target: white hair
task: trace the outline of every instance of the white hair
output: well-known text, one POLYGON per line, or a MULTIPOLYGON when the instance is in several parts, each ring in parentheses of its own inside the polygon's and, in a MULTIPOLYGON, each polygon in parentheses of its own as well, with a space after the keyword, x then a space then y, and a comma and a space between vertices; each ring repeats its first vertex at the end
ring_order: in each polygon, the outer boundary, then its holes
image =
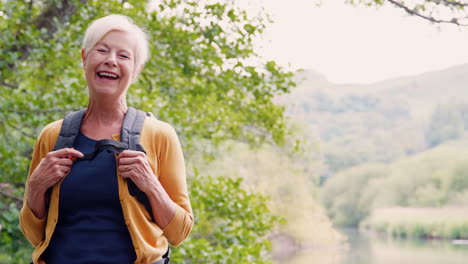
POLYGON ((137 43, 135 53, 135 69, 139 70, 147 60, 149 56, 149 47, 147 34, 128 17, 123 15, 113 14, 95 20, 87 29, 83 40, 82 47, 86 55, 106 34, 112 31, 121 31, 131 33, 135 38, 137 43))

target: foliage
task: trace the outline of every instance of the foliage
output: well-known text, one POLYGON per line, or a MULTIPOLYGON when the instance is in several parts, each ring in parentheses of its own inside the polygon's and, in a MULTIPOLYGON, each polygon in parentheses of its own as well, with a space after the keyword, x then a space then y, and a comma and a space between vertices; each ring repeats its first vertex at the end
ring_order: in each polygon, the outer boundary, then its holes
POLYGON ((182 247, 171 249, 171 260, 177 263, 271 263, 268 259, 268 251, 270 247, 270 243, 266 236, 271 229, 278 223, 279 218, 272 215, 266 204, 267 198, 254 192, 248 192, 242 187, 242 178, 212 177, 195 176, 191 178, 190 184, 191 188, 190 194, 195 215, 196 224, 190 236, 182 247))
POLYGON ((9 184, 0 184, 0 188, 1 194, 6 195, 7 199, 0 199, 0 209, 2 212, 0 215, 0 231, 1 236, 0 245, 1 243, 0 252, 0 263, 28 263, 31 259, 32 248, 28 241, 24 237, 20 230, 18 215, 21 204, 21 199, 17 199, 13 189, 9 184))
MULTIPOLYGON (((84 107, 87 102, 86 86, 80 64, 80 46, 84 31, 90 22, 97 18, 113 13, 128 15, 139 25, 144 26, 150 37, 151 56, 137 82, 131 86, 128 97, 128 104, 152 112, 162 120, 171 123, 179 133, 187 157, 201 155, 212 146, 227 140, 241 140, 257 146, 265 142, 283 143, 288 132, 282 107, 276 105, 272 100, 275 96, 288 92, 294 85, 292 74, 271 61, 264 61, 253 51, 253 40, 262 33, 269 21, 264 13, 252 17, 234 5, 233 1, 164 0, 153 2, 142 0, 119 1, 115 0, 100 1, 94 0, 19 1, 5 0, 0 2, 0 91, 0 166, 0 183, 7 182, 16 188, 14 192, 18 195, 25 180, 33 144, 42 127, 54 120, 62 118, 66 112, 84 107)), ((0 247, 10 253, 15 249, 22 247, 24 240, 8 240, 18 236, 17 221, 10 217, 3 227, 13 233, 1 232, 0 247)), ((1 215, 15 215, 16 209, 2 208, 1 215)))
POLYGON ((18 5, 22 2, 6 1, 4 15, 0 17, 1 32, 13 32, 0 39, 3 57, 1 93, 6 95, 2 101, 2 119, 7 121, 2 125, 35 135, 45 122, 62 117, 63 111, 80 108, 86 105, 85 85, 80 66, 80 42, 85 28, 92 20, 110 13, 121 13, 132 17, 137 24, 144 25, 150 36, 152 56, 139 79, 131 88, 129 103, 145 110, 153 111, 158 117, 173 124, 181 134, 184 141, 189 144, 203 138, 217 143, 226 139, 240 139, 257 144, 266 140, 283 141, 286 129, 281 107, 276 106, 271 100, 274 96, 288 91, 293 84, 290 73, 284 71, 272 61, 262 62, 253 51, 253 38, 263 32, 267 18, 263 15, 251 18, 245 12, 228 3, 216 3, 185 0, 165 0, 146 9, 147 1, 129 1, 124 4, 114 1, 89 1, 84 5, 75 0, 78 8, 65 25, 59 28, 50 40, 43 40, 45 28, 35 28, 31 20, 40 13, 41 1, 33 1, 31 10, 26 7, 27 12, 18 14, 18 5), (30 55, 23 60, 19 50, 24 44, 30 55), (11 39, 10 35, 17 35, 23 42, 11 39), (15 15, 23 16, 19 21, 10 18, 15 15), (44 109, 56 111, 48 112, 44 109))
POLYGON ((468 104, 465 102, 456 102, 452 101, 445 104, 438 105, 432 114, 429 123, 428 127, 426 130, 426 139, 430 147, 434 147, 443 142, 460 138, 463 134, 465 129, 468 129, 468 126, 466 126, 466 112, 468 108, 468 104))
POLYGON ((347 170, 335 176, 326 182, 322 189, 322 201, 327 211, 329 216, 336 225, 347 226, 356 226, 364 218, 369 214, 369 208, 373 207, 372 203, 378 193, 376 192, 367 191, 365 188, 374 185, 379 179, 387 176, 389 172, 387 166, 383 165, 364 165, 347 170))

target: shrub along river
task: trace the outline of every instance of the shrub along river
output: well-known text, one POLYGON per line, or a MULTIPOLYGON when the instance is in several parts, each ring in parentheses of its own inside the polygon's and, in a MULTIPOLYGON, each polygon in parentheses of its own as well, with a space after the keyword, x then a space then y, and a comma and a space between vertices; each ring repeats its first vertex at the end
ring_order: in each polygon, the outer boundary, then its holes
POLYGON ((468 241, 464 240, 430 240, 407 238, 393 238, 355 229, 344 229, 339 230, 348 237, 348 245, 344 247, 330 248, 320 248, 306 249, 298 251, 295 256, 291 256, 287 259, 277 261, 276 263, 307 264, 315 263, 326 264, 415 264, 419 263, 424 264, 468 264, 468 241))

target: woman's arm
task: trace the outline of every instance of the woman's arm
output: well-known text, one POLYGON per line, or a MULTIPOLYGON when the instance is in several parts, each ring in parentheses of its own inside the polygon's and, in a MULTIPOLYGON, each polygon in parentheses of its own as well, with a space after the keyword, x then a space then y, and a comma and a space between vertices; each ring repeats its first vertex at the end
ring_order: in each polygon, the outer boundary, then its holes
POLYGON ((122 177, 133 181, 137 185, 138 189, 145 193, 149 200, 153 214, 153 218, 158 226, 162 229, 167 226, 170 221, 174 217, 176 204, 171 199, 157 178, 150 166, 146 156, 144 152, 127 150, 118 155, 119 164, 118 168, 122 177))
MULTIPOLYGON (((19 216, 20 226, 25 236, 32 245, 36 246, 43 240, 46 221, 45 218, 38 218, 33 212, 28 205, 29 195, 30 191, 28 182, 31 174, 36 168, 39 164, 42 159, 53 147, 48 147, 44 140, 44 130, 39 137, 35 144, 27 180, 25 185, 25 189, 23 202, 23 206, 20 212, 19 216)), ((40 197, 38 202, 41 202, 40 197)), ((45 201, 44 204, 45 207, 45 201)))
POLYGON ((164 140, 159 143, 160 147, 160 152, 158 156, 159 174, 159 180, 164 189, 175 204, 175 209, 173 218, 170 221, 163 229, 164 234, 172 245, 176 246, 183 242, 188 237, 194 224, 194 220, 190 200, 188 194, 186 174, 185 163, 181 146, 176 132, 171 126, 167 125, 166 127, 164 140))

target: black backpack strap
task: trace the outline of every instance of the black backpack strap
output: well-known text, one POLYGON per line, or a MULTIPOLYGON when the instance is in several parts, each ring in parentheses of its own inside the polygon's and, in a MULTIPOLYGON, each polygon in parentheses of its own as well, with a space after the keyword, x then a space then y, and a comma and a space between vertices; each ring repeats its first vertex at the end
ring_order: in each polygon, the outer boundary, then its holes
MULTIPOLYGON (((143 147, 139 144, 139 140, 141 132, 147 113, 136 109, 132 107, 128 107, 128 109, 123 122, 121 133, 121 142, 128 145, 128 150, 135 150, 145 152, 143 147)), ((146 194, 139 189, 133 181, 128 180, 128 189, 130 194, 135 197, 138 201, 144 205, 148 212, 151 218, 154 222, 152 210, 150 203, 146 194)))
MULTIPOLYGON (((64 148, 69 148, 73 147, 74 142, 76 138, 79 133, 83 116, 87 109, 81 109, 81 110, 67 114, 63 120, 60 132, 53 150, 54 151, 64 148)), ((52 186, 46 192, 46 207, 50 206, 50 198, 52 191, 52 186)))
POLYGON ((166 252, 163 256, 163 258, 165 258, 169 259, 169 250, 170 252, 169 246, 166 252))
POLYGON ((104 139, 97 142, 96 141, 95 147, 93 152, 87 153, 83 153, 83 157, 79 158, 75 158, 75 160, 92 160, 99 153, 105 150, 106 150, 113 153, 118 155, 119 154, 125 150, 129 149, 127 144, 109 139, 104 139))
POLYGON ((128 107, 128 109, 123 122, 121 133, 121 142, 128 144, 129 150, 135 150, 144 151, 142 147, 137 145, 139 145, 139 140, 142 128, 147 114, 145 112, 136 109, 132 107, 128 107))
POLYGON ((58 150, 64 148, 68 148, 73 147, 73 144, 76 138, 79 133, 82 120, 86 109, 81 109, 81 110, 67 114, 63 121, 60 132, 55 145, 52 151, 58 150))

